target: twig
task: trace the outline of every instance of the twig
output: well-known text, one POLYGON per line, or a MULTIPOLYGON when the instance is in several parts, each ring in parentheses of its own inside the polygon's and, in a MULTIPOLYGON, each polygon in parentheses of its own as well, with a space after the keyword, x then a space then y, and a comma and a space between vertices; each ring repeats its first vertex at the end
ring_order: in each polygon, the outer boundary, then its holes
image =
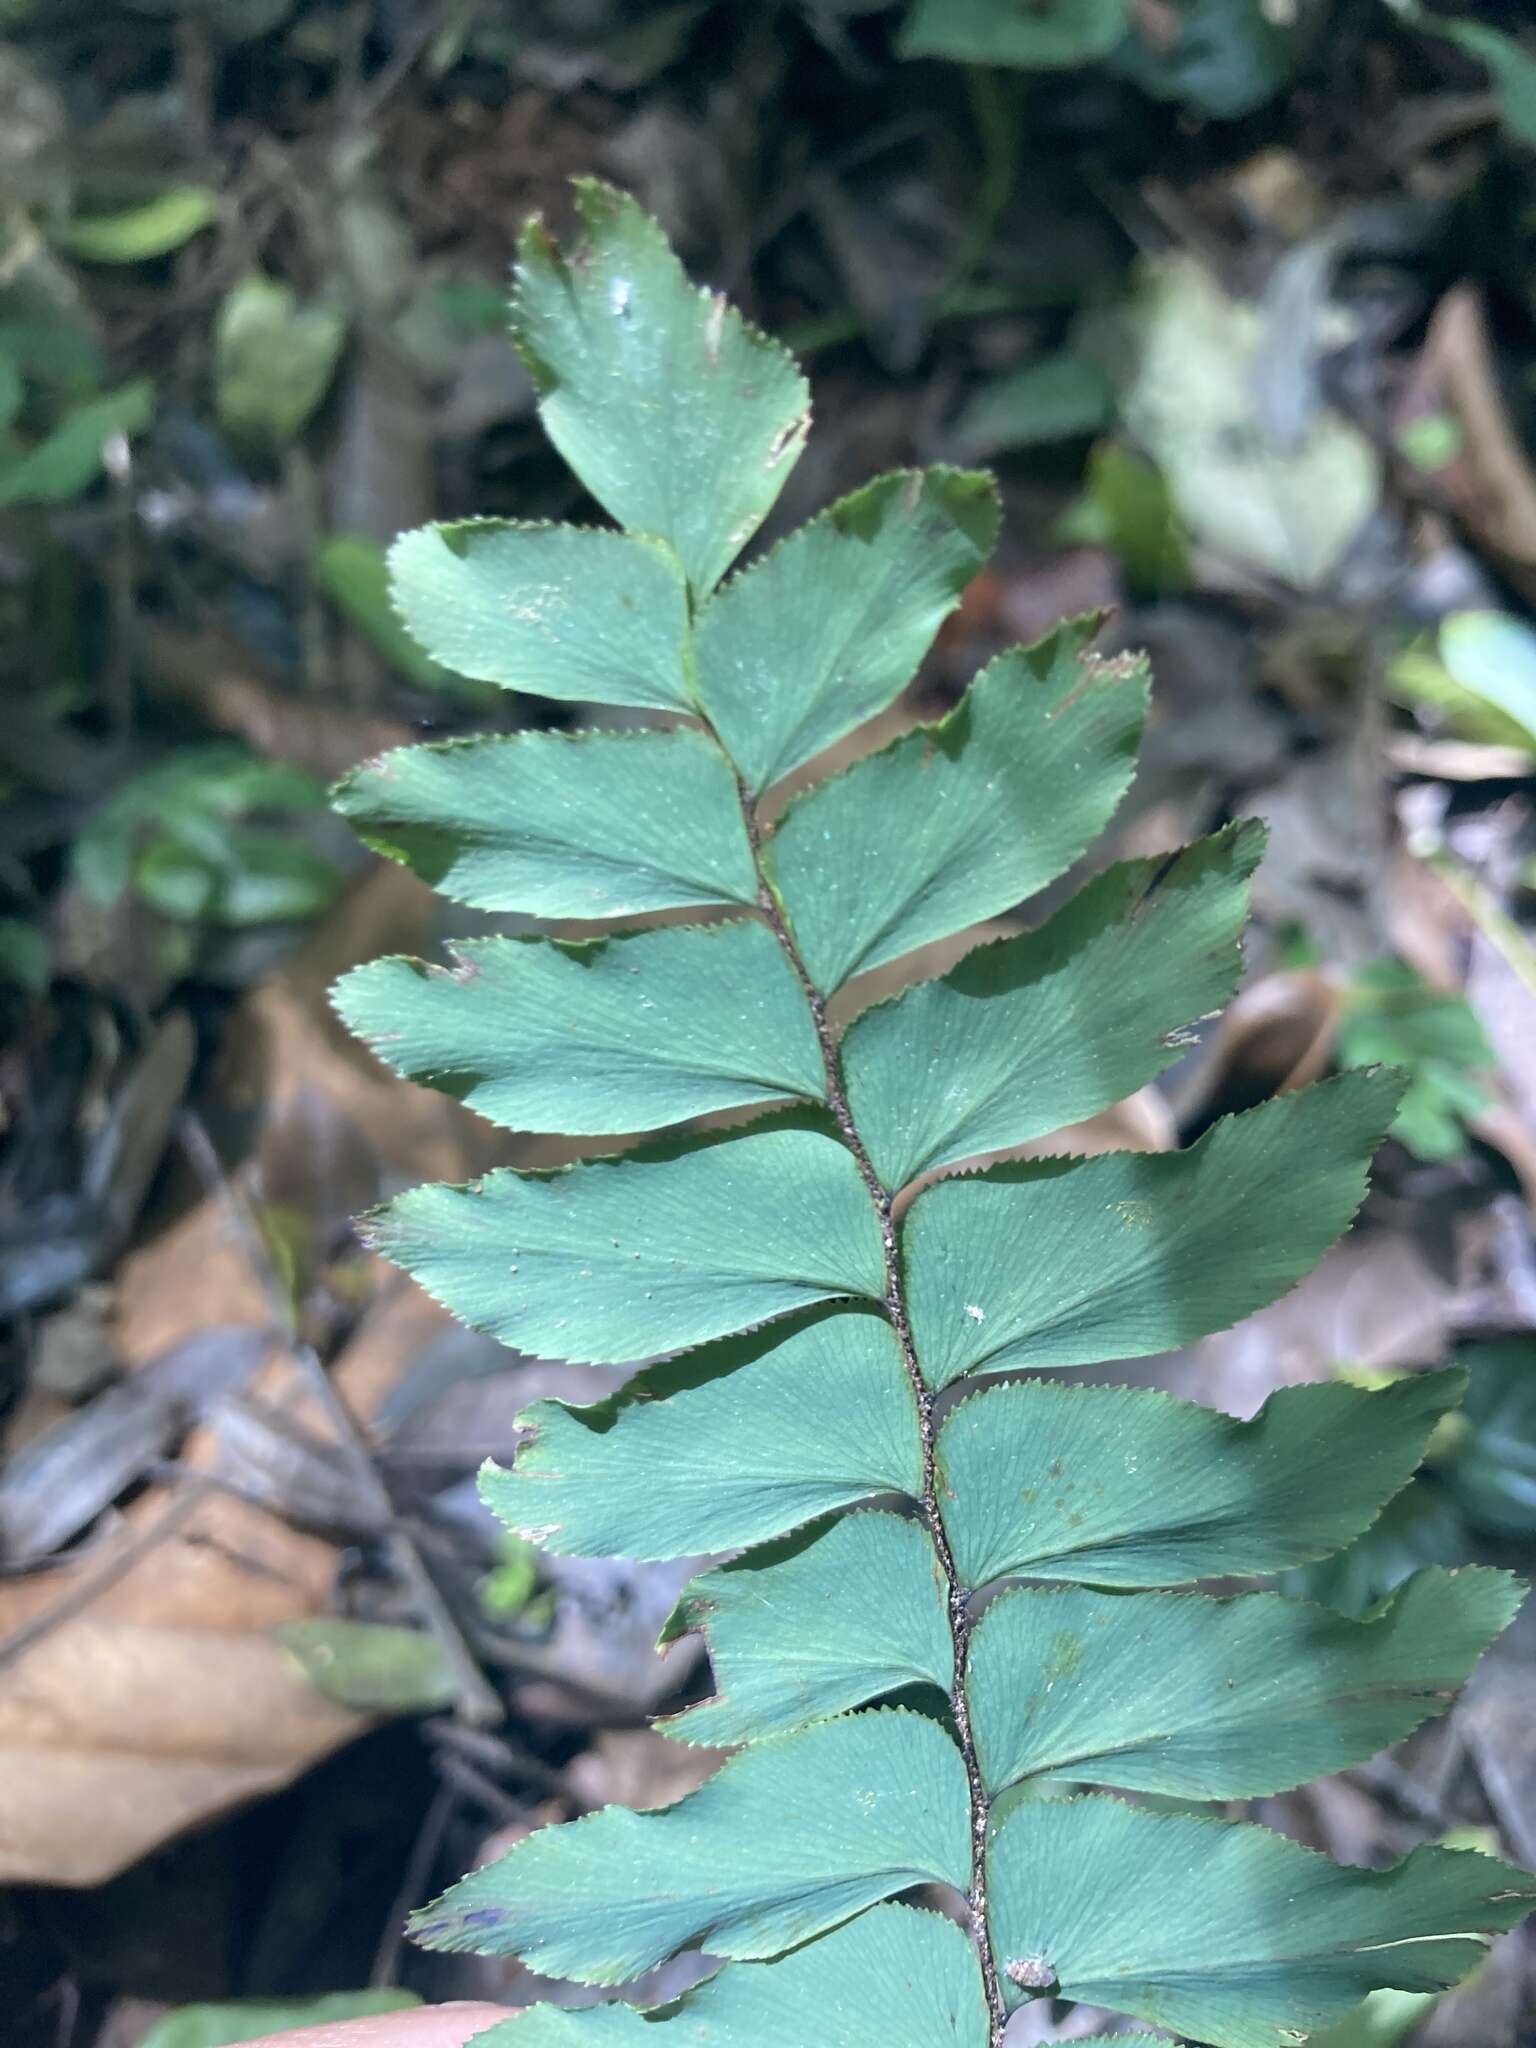
POLYGON ((0 1645, 0 1668, 15 1659, 38 1641, 91 1606, 163 1542, 176 1533, 211 1490, 211 1481, 200 1473, 189 1480, 186 1491, 168 1506, 164 1513, 51 1605, 17 1628, 0 1645))
POLYGON ((460 1797, 459 1788, 445 1778, 430 1803, 417 1834, 400 1883, 388 1912, 368 1981, 373 1989, 394 1985, 408 1917, 424 1896, 445 1834, 460 1797))

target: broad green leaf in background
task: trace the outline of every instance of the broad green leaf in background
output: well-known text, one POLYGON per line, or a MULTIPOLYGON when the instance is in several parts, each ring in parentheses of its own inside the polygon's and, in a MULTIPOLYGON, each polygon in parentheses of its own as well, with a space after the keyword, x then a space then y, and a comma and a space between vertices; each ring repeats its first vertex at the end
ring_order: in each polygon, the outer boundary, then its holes
POLYGON ((555 699, 689 711, 695 709, 684 672, 689 600, 680 565, 669 549, 657 543, 604 530, 493 520, 475 520, 421 529, 400 537, 389 553, 393 600, 409 634, 443 666, 466 677, 555 699))
POLYGON ((51 949, 46 935, 35 926, 22 919, 0 916, 0 982, 36 994, 46 989, 51 973, 51 949))
POLYGON ((950 1736, 931 1719, 896 1709, 831 1721, 744 1751, 697 1792, 661 1812, 640 1813, 618 1806, 530 1835, 498 1862, 475 1872, 412 1918, 412 1932, 427 1948, 518 1954, 535 1970, 588 1983, 618 1983, 655 1966, 686 1944, 718 1956, 752 1959, 775 1955, 913 1884, 931 1880, 963 1886, 970 1862, 964 1766, 950 1736))
POLYGON ((270 2034, 416 2008, 421 2002, 418 1994, 390 1987, 316 1995, 288 2000, 256 2000, 188 2005, 169 2013, 151 2025, 139 2048, 232 2048, 270 2034))
POLYGON ((338 534, 327 537, 315 552, 311 566, 315 583, 372 646, 405 679, 422 689, 437 690, 453 686, 453 678, 401 624, 392 603, 388 557, 381 544, 366 535, 338 534))
POLYGON ((4 333, 0 330, 0 430, 8 429, 15 420, 25 398, 25 385, 20 365, 14 355, 6 349, 4 333))
POLYGON ((363 1713, 426 1713, 452 1705, 462 1686, 437 1638, 424 1630, 405 1626, 328 1617, 310 1617, 280 1625, 274 1632, 317 1691, 363 1713))
MULTIPOLYGON (((964 1932, 938 1913, 888 1904, 874 1908, 823 1938, 772 1963, 739 1965, 685 1995, 679 2010, 680 2031, 694 2048, 758 2048, 775 2041, 834 2042, 843 2048, 988 2048, 987 2016, 976 1957, 964 1932)), ((631 2006, 610 2003, 576 2012, 542 2004, 476 2038, 480 2048, 585 2048, 656 2048, 656 2025, 631 2006)), ((1115 2048, 1138 2048, 1121 2036, 1115 2048)))
POLYGON ((1456 1574, 1431 1569, 1416 1574, 1382 1610, 1362 1622, 1272 1593, 1225 1600, 1192 1593, 1114 1593, 1069 1586, 1007 1591, 987 1608, 977 1628, 970 1660, 972 1716, 980 1768, 994 1793, 1029 1777, 1059 1776, 1095 1785, 1200 1800, 1227 1800, 1273 1793, 1361 1762, 1439 1711, 1519 1606, 1524 1589, 1509 1573, 1474 1570, 1456 1574))
POLYGON ((918 1194, 903 1228, 912 1331, 925 1374, 935 1388, 979 1369, 1064 1367, 1155 1354, 1228 1326, 1288 1291, 1348 1225, 1365 1193, 1367 1159, 1393 1119, 1402 1079, 1392 1071, 1354 1071, 1220 1121, 1188 1150, 1158 1154, 1110 1153, 1084 1160, 1046 1159, 1004 1165, 940 1182, 918 1194))
POLYGON ((698 699, 754 793, 784 776, 891 703, 910 682, 937 631, 983 563, 995 539, 999 513, 995 484, 977 473, 937 469, 887 475, 837 503, 733 579, 707 606, 699 622, 696 651, 698 699))
POLYGON ((1469 1142, 1463 1121, 1489 1109, 1493 1099, 1476 1073, 1493 1069, 1495 1057, 1479 1019, 1463 996, 1430 988, 1407 963, 1391 959, 1370 963, 1356 972, 1345 989, 1338 1039, 1339 1060, 1347 1067, 1389 1063, 1406 1073, 1407 1082, 1391 1132, 1420 1159, 1441 1160, 1464 1156, 1469 1142))
POLYGON ((626 528, 670 542, 699 598, 711 590, 770 510, 803 445, 809 414, 809 391, 789 352, 748 325, 725 301, 693 286, 657 225, 632 198, 592 179, 575 181, 584 238, 571 256, 564 254, 537 221, 520 236, 511 332, 538 389, 541 418, 551 440, 596 499, 626 528))
POLYGON ((110 904, 131 888, 164 916, 181 923, 205 922, 239 928, 312 916, 331 900, 341 880, 336 868, 292 828, 241 822, 265 814, 313 812, 323 803, 323 787, 303 771, 256 756, 238 745, 215 743, 185 749, 126 779, 79 833, 71 849, 71 879, 99 904, 110 904))
POLYGON ((1536 56, 1511 34, 1491 23, 1428 10, 1409 0, 1387 0, 1393 11, 1417 29, 1447 39, 1488 68, 1499 102, 1500 117, 1509 133, 1521 142, 1536 148, 1536 56))
POLYGON ((104 264, 128 264, 159 257, 174 251, 217 218, 219 207, 218 195, 208 187, 191 185, 174 188, 132 208, 107 214, 78 216, 53 230, 51 238, 57 246, 80 260, 104 264))
POLYGON ((53 393, 83 397, 96 394, 107 370, 101 349, 84 322, 84 316, 48 294, 32 301, 23 297, 19 309, 0 316, 0 353, 14 365, 27 385, 35 385, 53 393))
POLYGON ((955 447, 966 459, 984 459, 996 454, 1100 432, 1110 421, 1114 406, 1113 391, 1100 365, 1068 349, 1025 363, 982 385, 961 411, 952 431, 955 447))
POLYGON ((912 0, 897 43, 903 57, 943 57, 967 63, 1008 66, 1029 70, 1077 66, 1108 55, 1126 32, 1131 14, 1130 0, 1044 0, 1032 7, 999 6, 996 0, 912 0))
POLYGON ((558 1554, 668 1558, 726 1550, 777 1537, 829 1511, 890 1491, 917 1495, 922 1477, 917 1408, 898 1345, 888 1323, 872 1314, 838 1313, 784 1336, 772 1330, 699 1351, 643 1372, 618 1395, 583 1409, 542 1401, 520 1418, 534 1433, 509 1470, 487 1463, 480 1482, 487 1505, 508 1525, 558 1554))
POLYGON ((1185 588, 1190 580, 1189 541, 1166 479, 1155 462, 1114 440, 1101 440, 1091 449, 1085 472, 1083 492, 1058 523, 1060 538, 1083 545, 1107 548, 1117 558, 1132 595, 1151 600, 1185 588))
POLYGON ((1174 0, 1174 33, 1170 42, 1144 35, 1127 37, 1115 54, 1112 68, 1155 97, 1177 101, 1198 113, 1227 121, 1245 116, 1272 99, 1289 80, 1298 41, 1294 20, 1243 0, 1174 0))
POLYGON ((717 1695, 660 1724, 665 1733, 694 1744, 730 1746, 805 1726, 911 1684, 927 1683, 951 1692, 954 1662, 945 1591, 928 1533, 919 1523, 884 1512, 852 1513, 821 1529, 758 1550, 693 1582, 668 1628, 668 1637, 701 1628, 707 1637, 717 1695))
MULTIPOLYGON (((1375 1988, 1433 1991, 1459 1979, 1487 1946, 1482 1934, 1513 1926, 1536 1901, 1536 1879, 1492 1858, 1425 1847, 1385 1871, 1346 1867, 1255 1826, 1133 1808, 1107 1796, 1023 1804, 998 1828, 989 1857, 992 1926, 1001 1958, 1032 1961, 1069 1998, 1114 2009, 1222 2048, 1267 2048, 1338 2019, 1375 1988)), ((1021 1997, 1007 1980, 1010 2003, 1021 1997)))
POLYGON ((1252 380, 1262 329, 1257 307, 1228 297, 1195 257, 1178 255, 1147 265, 1137 313, 1137 360, 1121 396, 1125 425, 1165 474, 1177 509, 1198 539, 1219 557, 1308 591, 1328 582, 1379 500, 1381 460, 1361 431, 1329 408, 1319 408, 1294 444, 1282 444, 1264 427, 1255 410, 1252 380))
POLYGON ((1457 1356, 1470 1375, 1463 1413, 1469 1429, 1458 1450, 1448 1460, 1443 1480, 1473 1526, 1512 1540, 1529 1540, 1536 1531, 1536 1344, 1528 1334, 1462 1346, 1457 1356))
MULTIPOLYGON (((1455 1568, 1465 1564, 1473 1538, 1452 1494, 1432 1477, 1420 1475, 1388 1502, 1374 1521, 1340 1552, 1284 1574, 1278 1588, 1290 1595, 1314 1600, 1347 1615, 1363 1617, 1427 1564, 1455 1568)), ((1453 1413, 1445 1419, 1454 1430, 1459 1420, 1453 1413)))
POLYGON ((1508 132, 1522 143, 1536 148, 1536 56, 1508 33, 1489 23, 1444 16, 1420 17, 1421 23, 1448 37, 1487 67, 1498 95, 1501 118, 1508 132))
POLYGON ((1035 932, 980 947, 941 980, 918 985, 856 1019, 842 1043, 843 1068, 855 1120, 882 1184, 896 1190, 924 1172, 1028 1141, 1095 1114, 1153 1079, 1185 1049, 1184 1027, 1230 998, 1242 963, 1238 940, 1247 910, 1247 881, 1263 848, 1263 830, 1252 824, 1234 827, 1173 857, 1122 863, 1108 870, 1035 932))
POLYGON ((1469 740, 1514 747, 1526 753, 1536 753, 1536 631, 1514 616, 1489 610, 1453 613, 1440 624, 1433 651, 1422 641, 1408 647, 1387 664, 1384 681, 1387 694, 1396 702, 1438 713, 1452 732, 1469 740))
POLYGON ((826 1085, 822 1057, 803 992, 782 950, 764 923, 745 921, 702 927, 676 927, 581 945, 501 938, 459 941, 451 970, 396 957, 376 960, 347 974, 336 986, 332 999, 347 1025, 398 1073, 450 1093, 495 1122, 526 1130, 587 1134, 646 1131, 712 1111, 793 1096, 819 1101, 826 1085))
POLYGON ((223 429, 240 446, 270 452, 282 449, 299 434, 326 395, 346 337, 346 318, 338 307, 321 303, 302 304, 288 285, 254 271, 235 284, 222 300, 214 328, 214 390, 216 414, 223 429))
POLYGON ((100 475, 105 445, 114 435, 133 435, 145 429, 153 414, 153 387, 146 381, 138 381, 85 401, 68 410, 50 432, 31 446, 12 453, 0 452, 0 506, 33 503, 59 503, 81 494, 100 475))
POLYGON ((260 757, 237 745, 217 742, 182 750, 125 779, 77 837, 72 848, 72 879, 98 903, 109 904, 131 882, 135 850, 146 832, 166 833, 210 862, 219 860, 230 823, 253 812, 312 811, 323 803, 323 786, 302 770, 260 757))
POLYGON ((1034 647, 1000 655, 978 676, 956 709, 935 726, 921 727, 792 803, 767 851, 769 869, 814 983, 828 994, 848 978, 1010 907, 1061 874, 1105 825, 1130 781, 1147 689, 1146 664, 1137 657, 1098 664, 1085 650, 1099 622, 1092 618, 1069 623, 1034 647))
POLYGON ((364 765, 341 782, 334 803, 373 849, 403 862, 444 894, 474 907, 558 918, 604 919, 711 904, 757 905, 757 878, 730 768, 720 750, 698 732, 535 733, 394 751, 364 765))
POLYGON ((1436 1995, 1382 1989, 1371 1994, 1358 2009, 1336 2024, 1309 2037, 1308 2048, 1396 2048, 1427 2016, 1437 2002, 1436 1995))
POLYGON ((943 1514, 962 1579, 973 1588, 1009 1574, 1127 1588, 1174 1586, 1223 1575, 1266 1575, 1322 1557, 1355 1538, 1410 1477, 1439 1418, 1454 1407, 1466 1380, 1455 1370, 1411 1377, 1373 1393, 1340 1382, 1279 1390, 1248 1423, 1151 1390, 1035 1382, 990 1388, 961 1401, 944 1423, 939 1437, 943 1514))
POLYGON ((272 831, 248 829, 216 822, 210 834, 185 835, 174 828, 150 839, 133 861, 132 884, 137 895, 170 920, 243 929, 270 923, 302 921, 317 915, 334 897, 342 879, 330 862, 301 840, 272 831))
POLYGON ((368 1240, 467 1323, 540 1356, 592 1363, 618 1363, 723 1336, 816 1302, 847 1296, 883 1297, 884 1271, 878 1223, 851 1152, 817 1130, 785 1128, 697 1146, 657 1147, 647 1153, 538 1175, 498 1169, 470 1187, 422 1186, 406 1192, 368 1218, 368 1240), (726 1217, 753 1218, 751 1230, 721 1228, 726 1217))

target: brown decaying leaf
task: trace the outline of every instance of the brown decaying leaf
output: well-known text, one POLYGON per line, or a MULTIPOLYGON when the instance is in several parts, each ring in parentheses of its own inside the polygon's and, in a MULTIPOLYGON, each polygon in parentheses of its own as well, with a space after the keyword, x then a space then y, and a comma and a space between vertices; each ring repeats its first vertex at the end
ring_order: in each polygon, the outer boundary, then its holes
POLYGON ((317 701, 282 690, 253 671, 249 654, 231 639, 214 631, 191 633, 160 626, 148 636, 148 685, 155 694, 185 701, 218 730, 242 739, 259 755, 288 763, 326 780, 340 776, 364 758, 410 742, 416 735, 398 720, 340 706, 332 699, 317 701))
POLYGON ((1235 1100, 1247 1105, 1303 1086, 1324 1074, 1330 1061, 1342 1006, 1340 978, 1329 970, 1308 968, 1271 973, 1246 986, 1224 1013, 1209 1050, 1175 1100, 1180 1122, 1186 1124, 1235 1100))
MULTIPOLYGON (((290 1780, 369 1725, 367 1718, 317 1695, 269 1632, 279 1624, 329 1610, 339 1557, 334 1543, 212 1483, 242 1481, 215 1412, 186 1438, 175 1480, 149 1487, 101 1522, 73 1563, 0 1583, 0 1883, 101 1884, 173 1835, 290 1780)), ((394 1171, 462 1178, 487 1140, 457 1104, 399 1083, 344 1045, 324 998, 333 973, 377 950, 427 942, 426 898, 404 875, 382 868, 367 876, 286 973, 251 993, 234 1037, 249 1065, 232 1073, 231 1088, 271 1102, 270 1118, 312 1115, 362 1131, 394 1171)), ((127 1257, 117 1272, 113 1350, 132 1381, 143 1367, 214 1325, 266 1333, 274 1322, 268 1276, 257 1274, 226 1202, 213 1195, 127 1257)), ((375 1303, 334 1366, 334 1382, 354 1414, 369 1417, 448 1318, 372 1261, 362 1275, 375 1303)), ((328 1427, 306 1382, 279 1348, 250 1390, 294 1425, 324 1439, 328 1427)))
POLYGON ((1451 461, 1434 472, 1434 482, 1475 538, 1496 558, 1527 599, 1536 599, 1536 476, 1504 403, 1482 295, 1475 286, 1462 282, 1443 295, 1431 319, 1424 347, 1400 415, 1404 421, 1438 411, 1449 412, 1461 429, 1461 447, 1451 461))

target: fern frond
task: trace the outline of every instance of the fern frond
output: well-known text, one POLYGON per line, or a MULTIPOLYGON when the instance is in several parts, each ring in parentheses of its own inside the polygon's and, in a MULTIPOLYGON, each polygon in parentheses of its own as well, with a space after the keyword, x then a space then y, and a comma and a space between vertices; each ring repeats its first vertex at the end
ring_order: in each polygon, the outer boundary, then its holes
POLYGON ((990 480, 950 469, 878 478, 722 582, 776 498, 807 430, 806 385, 786 352, 688 282, 657 227, 623 194, 585 182, 576 247, 524 233, 512 323, 553 442, 623 531, 470 521, 405 537, 392 554, 399 614, 438 660, 512 689, 638 709, 654 726, 407 748, 357 769, 336 799, 365 840, 467 905, 594 925, 592 940, 469 940, 448 971, 385 959, 345 978, 337 1009, 394 1069, 511 1126, 578 1137, 661 1131, 718 1111, 765 1110, 740 1128, 660 1137, 620 1157, 407 1192, 369 1220, 371 1239, 463 1319, 541 1357, 643 1369, 593 1405, 538 1403, 516 1465, 483 1474, 484 1497, 507 1523, 559 1554, 708 1559, 670 1625, 705 1633, 716 1693, 662 1725, 675 1740, 741 1748, 697 1793, 658 1813, 614 1808, 536 1833, 417 1916, 424 1943, 518 1955, 542 1972, 617 1986, 692 1946, 723 1960, 718 1974, 667 2009, 537 2007, 505 2032, 505 2048, 677 2040, 729 2048, 999 2048, 1010 2011, 1045 1994, 1084 2000, 1224 2048, 1283 2048, 1379 1988, 1448 1985, 1536 1899, 1536 1880, 1491 1858, 1426 1847, 1385 1872, 1343 1868, 1256 1826, 1177 1808, 1265 1794, 1358 1762, 1439 1709, 1516 1608, 1521 1588, 1502 1572, 1424 1570, 1363 1620, 1261 1590, 1215 1598, 1201 1581, 1271 1576, 1348 1545, 1408 1480, 1462 1379, 1426 1373, 1373 1393, 1340 1383, 1284 1389, 1246 1423, 1146 1389, 995 1376, 1125 1361, 1192 1341, 1280 1298, 1350 1224, 1399 1094, 1393 1075, 1355 1071, 1223 1121, 1185 1152, 1011 1161, 965 1170, 1094 1114, 1157 1077, 1191 1024, 1230 996, 1258 828, 1237 825, 1166 860, 1111 866, 1042 922, 838 1026, 850 979, 962 934, 1063 878, 1102 831, 1130 782, 1148 682, 1142 660, 1095 661, 1091 618, 993 660, 951 713, 799 791, 776 818, 760 797, 896 701, 996 534, 990 480), (954 1920, 888 1901, 917 1884, 950 1889, 954 1920), (696 920, 609 936, 606 927, 681 911, 696 920))

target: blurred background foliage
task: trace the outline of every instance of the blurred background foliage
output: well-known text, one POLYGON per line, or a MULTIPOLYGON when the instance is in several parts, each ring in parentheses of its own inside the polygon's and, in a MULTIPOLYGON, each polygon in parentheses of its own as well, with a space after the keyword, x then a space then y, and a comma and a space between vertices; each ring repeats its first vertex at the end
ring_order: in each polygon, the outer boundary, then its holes
MULTIPOLYGON (((1536 1560, 1536 33, 1520 0, 904 0, 0 0, 0 1485, 0 1747, 25 1761, 1 1837, 0 1992, 27 2048, 134 2048, 240 2038, 227 2016, 169 2034, 168 2005, 297 1998, 361 1983, 517 1999, 534 1987, 507 1966, 402 1955, 399 1915, 496 1836, 615 1798, 670 1798, 700 1764, 642 1732, 643 1715, 708 1687, 688 1642, 655 1655, 677 1573, 543 1559, 485 1526, 471 1476, 529 1399, 574 1382, 450 1328, 359 1251, 348 1219, 402 1181, 561 1157, 391 1081, 339 1038, 323 998, 334 972, 384 949, 436 954, 469 924, 369 861, 323 805, 329 779, 389 744, 571 716, 445 672, 408 642, 389 604, 384 549, 432 516, 592 516, 542 442, 528 381, 502 336, 510 247, 530 210, 567 223, 570 175, 593 171, 636 191, 706 279, 806 357, 819 421, 774 530, 884 467, 941 459, 994 465, 1004 486, 1004 539, 900 715, 933 716, 996 647, 1102 607, 1106 647, 1147 645, 1158 678, 1147 758, 1111 852, 1160 853, 1239 814, 1269 823, 1243 994, 1168 1077, 1069 1142, 1160 1147, 1340 1063, 1400 1063, 1413 1081, 1358 1228, 1296 1296, 1146 1376, 1243 1414, 1283 1381, 1466 1364, 1471 1393, 1423 1474, 1358 1545, 1296 1587, 1359 1612, 1423 1561, 1536 1560)), ((1451 1836, 1536 1861, 1535 1625, 1518 1624, 1456 1712, 1389 1757, 1259 1814, 1349 1861, 1451 1836)), ((1451 2000, 1379 1999, 1333 2047, 1511 2048, 1536 2036, 1536 1965, 1518 1936, 1451 2000)), ((1092 2033, 1096 2016, 1041 2003, 1020 2044, 1092 2033)))

